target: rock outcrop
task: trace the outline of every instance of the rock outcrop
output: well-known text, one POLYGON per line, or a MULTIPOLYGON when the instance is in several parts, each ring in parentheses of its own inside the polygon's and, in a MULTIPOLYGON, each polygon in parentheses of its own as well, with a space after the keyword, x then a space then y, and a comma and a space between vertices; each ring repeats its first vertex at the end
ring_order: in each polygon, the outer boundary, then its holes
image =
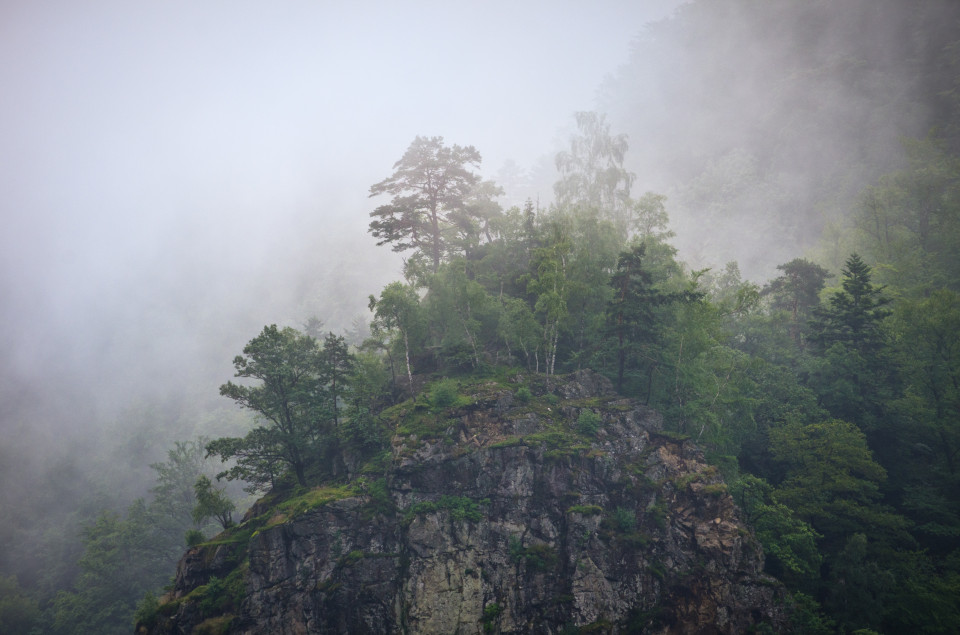
POLYGON ((276 504, 268 498, 254 507, 240 526, 188 552, 179 565, 175 586, 153 618, 138 628, 148 633, 559 633, 564 632, 743 633, 764 623, 776 631, 783 629, 782 589, 776 581, 762 574, 762 550, 743 522, 721 478, 691 442, 663 432, 657 413, 616 395, 601 376, 584 372, 562 378, 529 377, 464 386, 459 402, 443 409, 421 399, 392 408, 383 415, 397 427, 390 455, 364 468, 370 473, 345 485, 321 487, 276 504))

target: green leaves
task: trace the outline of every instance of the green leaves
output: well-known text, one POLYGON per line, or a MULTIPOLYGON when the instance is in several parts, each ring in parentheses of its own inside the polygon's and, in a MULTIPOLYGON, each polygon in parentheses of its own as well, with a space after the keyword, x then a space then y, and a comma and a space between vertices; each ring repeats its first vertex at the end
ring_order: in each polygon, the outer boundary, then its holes
POLYGON ((614 223, 622 237, 626 237, 629 222, 630 190, 635 176, 624 168, 624 160, 628 146, 626 134, 611 135, 609 126, 604 115, 593 112, 577 112, 575 117, 579 133, 571 139, 569 150, 558 153, 555 160, 561 178, 553 185, 559 207, 581 207, 589 209, 614 223))
POLYGON ((886 470, 875 461, 867 445, 865 435, 853 424, 837 419, 809 425, 791 424, 770 432, 772 456, 785 468, 785 480, 776 488, 775 499, 787 505, 802 519, 810 523, 833 547, 845 536, 855 531, 869 529, 871 536, 893 542, 910 539, 903 534, 908 524, 905 519, 879 504, 880 486, 886 478, 886 470))
POLYGON ((414 287, 398 282, 394 282, 387 285, 382 291, 379 300, 372 295, 369 298, 369 309, 374 312, 374 320, 372 324, 375 331, 388 333, 394 330, 398 331, 401 337, 402 349, 405 358, 408 381, 408 386, 412 386, 411 341, 422 322, 422 316, 419 297, 414 287))
MULTIPOLYGON (((483 218, 491 216, 492 212, 478 200, 470 208, 465 207, 465 200, 480 181, 480 177, 469 170, 470 166, 479 167, 481 156, 473 146, 445 146, 442 137, 418 137, 411 144, 401 159, 394 164, 394 174, 370 187, 370 197, 386 194, 394 196, 390 203, 377 208, 369 215, 374 219, 369 226, 370 233, 379 240, 378 245, 392 243, 394 251, 418 250, 429 258, 434 273, 439 269, 440 263, 449 248, 448 234, 453 230, 457 213, 468 219, 472 212, 483 218)), ((459 229, 470 233, 472 224, 460 222, 459 229)))
POLYGON ((232 513, 235 509, 235 505, 225 494, 223 488, 215 488, 210 480, 206 475, 202 475, 195 484, 195 493, 197 503, 192 512, 193 521, 199 526, 209 519, 214 517, 225 530, 233 525, 232 513))
POLYGON ((328 334, 321 349, 315 339, 290 328, 281 329, 271 324, 245 346, 243 355, 234 359, 237 377, 259 380, 257 385, 226 383, 219 388, 221 394, 256 412, 268 425, 256 427, 243 438, 223 438, 207 444, 207 453, 219 455, 223 461, 235 459, 235 466, 217 476, 246 479, 255 489, 274 484, 282 466, 290 467, 300 485, 307 485, 307 467, 316 466, 319 458, 331 443, 335 444, 341 396, 348 390, 353 361, 343 338, 328 334))
POLYGON ((772 486, 764 480, 749 474, 743 474, 731 489, 744 515, 744 519, 753 527, 767 557, 766 568, 771 574, 788 583, 794 588, 812 588, 819 578, 822 559, 816 542, 820 535, 806 522, 796 517, 789 507, 774 500, 772 486))
POLYGON ((883 295, 883 287, 875 287, 871 280, 871 268, 855 252, 848 259, 842 272, 842 289, 831 294, 827 306, 815 309, 811 327, 812 333, 811 338, 822 350, 834 343, 841 343, 863 354, 877 351, 882 346, 880 324, 890 313, 886 306, 891 301, 883 295))

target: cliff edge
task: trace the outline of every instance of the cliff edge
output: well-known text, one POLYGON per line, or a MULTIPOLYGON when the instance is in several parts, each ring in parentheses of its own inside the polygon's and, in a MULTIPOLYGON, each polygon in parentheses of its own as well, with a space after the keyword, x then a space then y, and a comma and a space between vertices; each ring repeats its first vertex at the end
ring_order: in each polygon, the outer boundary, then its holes
POLYGON ((743 522, 721 478, 691 441, 663 432, 656 412, 615 394, 607 380, 587 370, 565 377, 521 376, 462 383, 454 401, 441 407, 422 396, 384 411, 383 418, 395 429, 391 452, 356 468, 350 481, 263 498, 236 528, 188 551, 179 564, 174 588, 137 630, 149 634, 240 633, 744 633, 760 627, 778 632, 784 628, 783 590, 777 582, 762 573, 763 551, 743 522))

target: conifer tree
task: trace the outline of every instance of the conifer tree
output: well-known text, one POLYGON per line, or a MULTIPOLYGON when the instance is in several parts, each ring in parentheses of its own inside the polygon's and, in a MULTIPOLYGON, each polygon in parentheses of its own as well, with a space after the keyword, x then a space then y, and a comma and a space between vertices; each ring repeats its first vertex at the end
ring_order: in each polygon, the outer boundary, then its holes
POLYGON ((880 324, 891 313, 886 307, 890 300, 883 295, 884 287, 873 286, 871 279, 871 268, 855 253, 848 258, 842 271, 842 289, 833 293, 826 306, 814 309, 811 324, 811 338, 822 350, 834 343, 840 343, 855 350, 864 355, 877 352, 882 346, 880 324))
POLYGON ((373 219, 369 226, 370 233, 379 240, 378 245, 392 243, 394 252, 415 249, 427 256, 435 274, 439 269, 440 263, 449 247, 448 237, 458 216, 465 214, 465 200, 481 180, 478 175, 470 171, 470 167, 478 167, 481 161, 480 153, 472 146, 445 146, 442 137, 425 137, 417 136, 401 159, 394 164, 394 174, 370 187, 370 197, 387 194, 393 197, 390 203, 377 207, 370 215, 373 219))

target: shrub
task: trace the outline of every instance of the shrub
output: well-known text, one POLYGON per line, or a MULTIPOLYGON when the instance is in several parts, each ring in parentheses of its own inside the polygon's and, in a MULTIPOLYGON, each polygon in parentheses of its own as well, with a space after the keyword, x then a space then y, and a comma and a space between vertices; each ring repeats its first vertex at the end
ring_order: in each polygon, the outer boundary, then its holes
POLYGON ((430 403, 437 408, 443 408, 451 406, 457 401, 458 395, 458 389, 457 384, 454 380, 448 379, 444 379, 435 383, 432 388, 430 395, 430 403))
POLYGON ((484 607, 481 621, 484 633, 491 633, 495 631, 494 622, 502 612, 502 607, 497 603, 492 603, 484 607))
POLYGON ((424 501, 416 503, 407 508, 402 519, 403 524, 409 525, 417 515, 431 513, 441 510, 447 510, 452 520, 456 521, 465 520, 473 522, 480 522, 484 517, 479 506, 489 504, 489 498, 478 501, 465 497, 442 495, 438 501, 424 501))
POLYGON ((150 629, 156 624, 160 605, 156 596, 148 591, 138 604, 134 616, 134 624, 144 626, 150 629))
POLYGON ((517 564, 525 563, 534 570, 543 571, 553 568, 557 561, 557 555, 553 547, 547 544, 536 544, 529 547, 524 547, 520 538, 516 536, 512 536, 509 541, 508 546, 508 552, 511 560, 517 564))
POLYGON ((201 543, 205 541, 205 537, 202 531, 195 529, 191 529, 186 532, 185 536, 185 540, 188 547, 194 547, 201 543))
POLYGON ((633 531, 636 527, 637 521, 633 510, 618 506, 612 515, 612 522, 618 530, 625 533, 633 531))
POLYGON ((580 412, 577 422, 576 428, 579 433, 589 437, 595 436, 599 429, 602 422, 601 416, 589 409, 585 409, 580 412))
POLYGON ((521 386, 516 392, 516 397, 519 402, 525 404, 529 402, 532 398, 532 393, 530 389, 525 386, 521 386))

